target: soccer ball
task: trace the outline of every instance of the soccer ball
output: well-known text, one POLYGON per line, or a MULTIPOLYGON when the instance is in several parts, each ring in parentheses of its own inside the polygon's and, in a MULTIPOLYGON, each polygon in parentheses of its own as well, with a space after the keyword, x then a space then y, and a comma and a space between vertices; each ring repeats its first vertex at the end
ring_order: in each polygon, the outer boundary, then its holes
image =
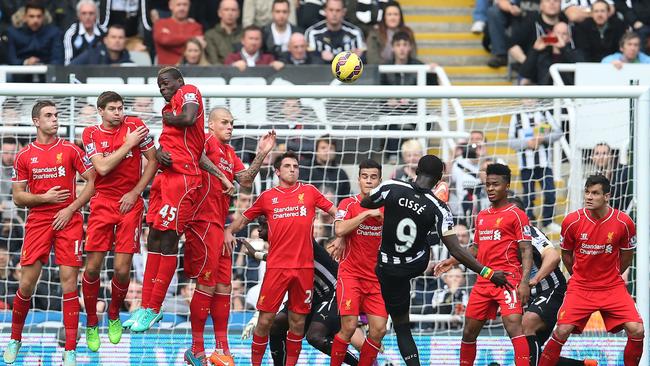
POLYGON ((349 83, 356 81, 362 74, 363 70, 363 64, 359 56, 352 52, 348 51, 345 51, 338 54, 333 60, 331 64, 333 76, 342 82, 349 83))

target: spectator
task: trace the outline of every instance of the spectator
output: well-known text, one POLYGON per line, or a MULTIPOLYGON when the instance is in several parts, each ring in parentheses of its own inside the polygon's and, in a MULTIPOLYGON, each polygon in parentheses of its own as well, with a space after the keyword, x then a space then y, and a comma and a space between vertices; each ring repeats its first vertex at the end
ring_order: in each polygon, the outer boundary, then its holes
POLYGON ((618 42, 625 33, 626 27, 624 23, 616 16, 609 16, 611 6, 605 0, 598 0, 592 6, 591 17, 579 24, 575 28, 574 36, 576 47, 584 54, 586 62, 599 62, 607 55, 617 52, 618 48, 618 42))
POLYGON ((43 5, 36 1, 28 1, 24 9, 24 15, 22 21, 22 26, 13 26, 8 29, 8 53, 9 63, 13 65, 29 65, 46 64, 59 65, 63 64, 63 50, 60 31, 56 26, 44 23, 45 9, 43 5))
POLYGON ((611 184, 610 195, 611 193, 610 206, 612 207, 627 212, 632 199, 631 184, 629 184, 631 177, 629 167, 619 163, 618 156, 607 143, 602 142, 597 144, 592 150, 591 161, 593 165, 589 171, 589 174, 601 174, 608 178, 611 184))
POLYGON ((126 49, 126 37, 124 27, 118 24, 114 24, 109 27, 102 43, 96 47, 88 49, 72 60, 71 65, 110 65, 117 64, 132 63, 129 53, 126 49))
MULTIPOLYGON (((562 3, 562 10, 568 19, 569 22, 574 23, 580 23, 591 17, 592 7, 593 4, 601 0, 563 0, 562 3)), ((615 12, 614 2, 611 0, 606 0, 610 6, 608 17, 614 16, 615 12)))
MULTIPOLYGON (((438 314, 446 314, 464 316, 469 296, 469 292, 465 286, 465 273, 460 267, 454 267, 448 272, 442 275, 442 279, 445 285, 442 288, 435 290, 432 303, 434 312, 438 314)), ((447 325, 451 328, 457 329, 462 327, 462 321, 460 322, 452 322, 447 325)))
POLYGON ((477 146, 477 154, 479 158, 480 158, 484 157, 486 153, 485 148, 486 150, 485 145, 487 142, 487 140, 483 131, 477 130, 472 130, 471 132, 470 130, 470 135, 469 142, 472 144, 476 144, 477 146))
POLYGON ((367 40, 367 51, 366 55, 368 64, 386 64, 391 62, 394 58, 392 47, 392 40, 394 35, 398 32, 404 32, 408 34, 411 39, 412 50, 409 56, 414 59, 417 52, 414 40, 414 33, 409 27, 405 25, 400 4, 394 1, 390 1, 385 8, 383 17, 377 28, 370 31, 367 40))
POLYGON ((250 25, 254 25, 259 27, 263 27, 268 24, 274 21, 274 11, 273 9, 278 2, 285 3, 288 8, 287 10, 288 22, 295 25, 297 20, 296 15, 295 0, 286 1, 264 0, 245 0, 243 7, 242 26, 246 27, 250 25))
POLYGON ((481 184, 479 177, 479 165, 478 144, 472 143, 467 143, 460 145, 461 151, 461 155, 455 159, 452 165, 450 179, 450 184, 451 192, 449 204, 451 211, 460 223, 470 226, 471 221, 471 217, 478 213, 475 197, 476 190, 481 184))
POLYGON ((220 22, 216 26, 205 33, 206 49, 206 54, 209 62, 214 65, 222 65, 229 54, 238 50, 237 45, 239 44, 242 34, 241 28, 237 23, 240 15, 239 6, 236 0, 222 0, 219 5, 218 15, 220 22))
POLYGON ((1 145, 1 151, 0 184, 0 203, 4 208, 8 203, 13 208, 12 195, 12 180, 13 168, 16 154, 20 148, 20 146, 16 138, 6 136, 2 138, 1 145))
POLYGON ((487 20, 487 13, 490 6, 490 0, 476 0, 474 9, 472 13, 472 17, 473 21, 470 31, 475 34, 479 34, 483 32, 485 28, 487 20))
MULTIPOLYGON (((414 45, 413 40, 408 32, 400 31, 394 34, 392 38, 392 55, 386 64, 403 65, 422 65, 423 62, 412 56, 414 45)), ((380 80, 381 85, 417 85, 417 74, 413 73, 381 73, 380 80)), ((406 104, 405 99, 393 99, 394 103, 389 101, 388 106, 393 107, 406 104)), ((437 84, 435 74, 429 73, 427 76, 427 85, 433 85, 437 84)), ((438 66, 434 63, 430 63, 430 70, 438 66)))
POLYGON ((200 24, 188 18, 190 4, 190 0, 169 0, 169 8, 171 12, 171 17, 162 19, 153 24, 153 35, 156 52, 158 58, 157 63, 161 65, 175 65, 181 60, 186 43, 190 38, 196 38, 203 42, 203 31, 200 24))
POLYGON ((345 0, 347 10, 346 15, 346 19, 359 27, 363 30, 364 34, 368 34, 370 30, 376 27, 382 20, 385 15, 385 10, 389 2, 393 2, 393 0, 377 0, 373 1, 361 0, 345 0))
POLYGON ((507 47, 506 49, 507 38, 506 33, 508 28, 513 25, 522 18, 522 8, 519 6, 520 2, 515 0, 495 0, 494 5, 489 8, 487 13, 488 17, 487 28, 488 26, 488 34, 490 42, 490 51, 492 55, 487 64, 491 67, 495 68, 507 65, 507 47))
POLYGON ((263 53, 261 49, 262 45, 262 30, 256 26, 248 26, 243 31, 241 41, 241 50, 228 55, 224 62, 225 65, 232 65, 242 72, 246 70, 247 67, 253 67, 261 65, 269 65, 278 70, 284 66, 284 64, 274 59, 273 55, 267 53, 263 53))
POLYGON ((324 19, 324 11, 323 9, 327 0, 299 0, 299 5, 297 11, 297 25, 305 30, 320 21, 324 19))
POLYGON ((325 19, 313 25, 306 30, 305 35, 309 44, 309 50, 319 52, 323 61, 330 63, 336 55, 343 51, 351 51, 362 57, 366 47, 363 38, 363 32, 356 26, 344 20, 346 10, 345 5, 343 0, 327 0, 325 4, 325 19))
POLYGON ((77 17, 78 21, 72 24, 66 31, 63 36, 64 56, 64 65, 70 64, 71 60, 87 49, 92 48, 98 45, 103 37, 105 32, 97 25, 97 4, 92 0, 81 0, 76 6, 77 17))
POLYGON ((640 51, 640 39, 639 35, 633 32, 626 32, 621 39, 619 43, 620 51, 605 57, 600 63, 610 63, 614 65, 614 67, 620 70, 625 63, 633 63, 650 64, 650 56, 640 51))
POLYGON ((395 169, 391 176, 392 179, 408 182, 414 182, 416 175, 416 171, 419 159, 424 155, 424 149, 419 140, 415 139, 411 139, 403 142, 401 150, 403 165, 395 169))
MULTIPOLYGON (((534 220, 533 205, 535 198, 535 183, 539 181, 544 199, 542 211, 542 225, 546 233, 551 232, 555 233, 560 231, 559 225, 553 222, 554 208, 556 200, 554 180, 552 166, 552 144, 562 137, 563 132, 560 126, 549 111, 537 111, 533 112, 523 112, 512 115, 508 135, 510 147, 518 152, 518 162, 523 189, 522 199, 527 210, 527 214, 531 220, 534 220)), ((530 101, 523 101, 527 104, 535 103, 530 101)))
POLYGON ((263 48, 267 52, 271 54, 277 59, 279 58, 281 54, 288 51, 288 47, 292 34, 297 32, 302 33, 302 29, 297 27, 289 22, 290 9, 289 0, 274 0, 272 4, 272 21, 264 26, 263 30, 264 40, 263 48))
POLYGON ((168 299, 164 302, 162 312, 168 312, 173 313, 177 315, 182 315, 186 316, 189 315, 190 309, 190 303, 196 287, 196 284, 192 281, 187 282, 183 281, 179 281, 179 286, 180 288, 178 294, 168 299))
POLYGON ((199 0, 191 2, 190 11, 190 17, 201 24, 203 30, 207 30, 212 28, 218 23, 219 19, 214 15, 218 13, 218 9, 220 0, 199 0))
POLYGON ((650 0, 633 0, 629 1, 621 0, 615 0, 615 8, 619 13, 623 14, 624 20, 641 38, 641 48, 647 53, 650 49, 648 46, 648 38, 650 35, 650 0))
MULTIPOLYGON (((567 24, 563 22, 559 22, 553 28, 553 36, 539 37, 535 42, 520 70, 520 75, 522 78, 522 84, 531 84, 552 85, 553 81, 549 72, 549 67, 555 63, 574 63, 584 61, 584 57, 581 51, 572 48, 572 43, 569 32, 569 28, 567 24)), ((563 77, 565 84, 573 84, 573 75, 564 75, 563 77)))
POLYGON ((335 201, 336 202, 350 195, 350 182, 347 174, 344 170, 337 166, 336 159, 336 141, 331 139, 327 134, 317 140, 315 144, 315 156, 310 166, 305 167, 301 167, 299 175, 301 181, 308 182, 318 187, 322 187, 336 193, 335 201))
POLYGON ((511 40, 513 45, 508 51, 511 57, 515 62, 523 64, 528 54, 537 40, 552 35, 554 26, 560 22, 564 16, 562 14, 560 0, 540 0, 540 12, 532 16, 529 16, 513 27, 511 40))
POLYGON ((142 289, 142 285, 139 281, 135 279, 131 279, 126 296, 122 305, 122 310, 127 312, 132 313, 141 307, 142 289))
POLYGON ((315 64, 322 64, 323 62, 318 53, 307 51, 307 43, 304 35, 300 33, 293 33, 289 40, 288 47, 288 51, 281 54, 279 61, 283 62, 283 63, 292 65, 315 64))
POLYGON ((207 60, 204 50, 204 48, 200 40, 196 38, 191 38, 186 42, 182 58, 177 65, 182 66, 209 66, 210 64, 207 60))

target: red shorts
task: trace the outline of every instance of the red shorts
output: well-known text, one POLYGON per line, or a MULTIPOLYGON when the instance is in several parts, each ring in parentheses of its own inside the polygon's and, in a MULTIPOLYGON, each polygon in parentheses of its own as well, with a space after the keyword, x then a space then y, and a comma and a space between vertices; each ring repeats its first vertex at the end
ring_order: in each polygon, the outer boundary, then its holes
POLYGON ((232 258, 232 254, 225 254, 224 252, 219 260, 219 263, 216 274, 216 283, 220 284, 224 284, 230 286, 232 279, 232 265, 233 261, 232 258))
POLYGON ((311 304, 313 296, 313 286, 314 268, 287 269, 272 268, 266 270, 260 292, 257 307, 259 311, 275 313, 277 312, 284 298, 285 294, 288 290, 288 310, 300 314, 309 314, 311 310, 311 304))
POLYGON ((63 229, 57 231, 52 228, 52 215, 29 215, 25 227, 25 235, 22 249, 20 262, 22 266, 33 265, 37 260, 44 264, 48 263, 50 253, 53 245, 55 256, 55 264, 77 267, 82 266, 83 218, 81 212, 75 212, 71 219, 63 229))
POLYGON ((351 277, 347 277, 343 278, 339 277, 337 281, 337 299, 339 314, 343 316, 350 315, 358 315, 362 313, 388 318, 388 315, 382 295, 380 286, 378 280, 368 280, 351 277))
POLYGON ((504 288, 499 288, 490 284, 474 286, 470 294, 466 311, 465 316, 471 318, 479 320, 495 319, 499 308, 502 317, 514 314, 523 314, 522 305, 517 292, 518 282, 515 283, 511 282, 515 290, 507 290, 504 288))
POLYGON ((569 286, 565 295, 563 303, 558 312, 558 317, 557 324, 570 324, 575 326, 573 333, 582 333, 592 313, 600 311, 607 330, 612 333, 617 333, 623 328, 623 324, 627 322, 634 322, 643 323, 634 301, 628 292, 625 286, 621 285, 607 290, 586 290, 578 288, 574 286, 569 286))
POLYGON ((186 226, 194 214, 199 192, 198 190, 201 186, 201 176, 191 176, 168 171, 163 171, 154 178, 150 192, 150 196, 149 207, 146 218, 147 223, 153 228, 160 231, 174 230, 179 235, 184 233, 186 226))
POLYGON ((90 208, 91 212, 88 221, 86 237, 84 248, 87 251, 107 252, 113 249, 113 243, 115 244, 114 249, 116 253, 125 253, 130 254, 139 253, 140 249, 140 237, 142 229, 142 217, 144 210, 144 202, 142 198, 138 199, 132 209, 125 214, 120 213, 120 204, 119 200, 99 196, 95 196, 90 202, 90 208))
POLYGON ((220 226, 215 224, 202 221, 193 221, 188 224, 188 228, 185 233, 185 243, 184 260, 185 272, 188 277, 197 279, 197 283, 206 286, 212 287, 219 283, 220 277, 220 268, 225 257, 222 256, 224 237, 224 229, 220 226))

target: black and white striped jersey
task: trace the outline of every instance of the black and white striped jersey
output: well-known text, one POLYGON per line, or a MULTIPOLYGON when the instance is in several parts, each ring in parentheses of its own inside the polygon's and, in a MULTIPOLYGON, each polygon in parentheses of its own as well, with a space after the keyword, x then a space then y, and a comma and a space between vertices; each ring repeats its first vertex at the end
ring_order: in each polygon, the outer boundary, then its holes
MULTIPOLYGON (((541 267, 542 263, 542 253, 547 250, 556 250, 553 244, 537 227, 531 226, 531 232, 533 252, 533 265, 531 271, 531 278, 534 277, 541 267)), ((540 293, 549 289, 559 289, 563 291, 566 290, 566 280, 561 270, 559 264, 551 273, 538 282, 539 283, 531 289, 531 297, 533 297, 540 293)))
POLYGON ((344 21, 340 30, 336 31, 332 31, 327 28, 327 22, 323 20, 308 28, 304 33, 308 43, 309 51, 314 51, 320 53, 323 51, 328 51, 335 55, 344 51, 350 51, 354 49, 365 49, 364 36, 362 30, 350 22, 344 21))
POLYGON ((420 268, 429 261, 430 249, 430 241, 427 241, 427 235, 432 231, 438 232, 438 238, 454 234, 453 227, 453 217, 446 204, 433 195, 431 190, 419 188, 412 183, 392 180, 383 183, 371 191, 370 198, 375 203, 381 203, 384 207, 384 223, 382 233, 382 241, 378 257, 378 267, 387 268, 396 276, 407 275, 420 268))
POLYGON ((329 254, 326 249, 314 241, 313 243, 314 251, 314 297, 322 300, 334 297, 336 293, 336 288, 338 268, 338 264, 329 254))

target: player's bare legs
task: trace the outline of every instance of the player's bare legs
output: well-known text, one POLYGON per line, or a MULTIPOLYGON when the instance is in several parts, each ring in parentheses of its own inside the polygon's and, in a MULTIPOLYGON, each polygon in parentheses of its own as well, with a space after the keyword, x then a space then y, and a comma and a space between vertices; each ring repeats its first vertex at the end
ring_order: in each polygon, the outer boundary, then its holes
POLYGON ((474 365, 474 361, 476 356, 476 341, 486 321, 487 320, 481 320, 468 317, 465 317, 465 325, 464 325, 460 351, 460 366, 469 365, 474 365))
POLYGON ((515 356, 515 366, 528 366, 530 362, 529 357, 529 353, 528 342, 523 332, 522 321, 523 316, 520 314, 510 314, 510 315, 502 317, 503 325, 510 338, 513 345, 515 356))
POLYGON ((252 350, 252 366, 261 366, 263 358, 268 342, 268 337, 276 315, 275 313, 260 311, 257 324, 253 333, 252 350))
POLYGON ((150 227, 147 239, 147 252, 144 275, 143 276, 142 295, 141 308, 135 311, 128 320, 124 322, 123 327, 126 328, 131 328, 137 319, 143 314, 149 303, 154 283, 160 263, 161 257, 161 232, 151 227, 150 227))
POLYGON ((639 365, 643 350, 644 334, 644 328, 642 323, 638 322, 625 322, 624 326, 628 339, 624 352, 624 366, 635 366, 639 365))
POLYGON ((31 305, 31 297, 35 290, 36 285, 41 273, 42 265, 41 261, 37 261, 33 264, 21 267, 21 278, 19 284, 19 288, 14 299, 12 314, 12 325, 10 342, 4 352, 4 363, 11 364, 15 361, 18 352, 21 346, 22 334, 24 323, 31 305))
POLYGON ((306 314, 301 314, 293 312, 289 309, 289 329, 287 333, 286 356, 286 366, 292 366, 296 365, 302 348, 302 338, 304 337, 305 329, 306 314))
POLYGON ((558 362, 562 347, 575 328, 575 326, 570 324, 558 324, 555 329, 551 338, 547 343, 541 356, 540 357, 539 366, 555 366, 558 362))
MULTIPOLYGON (((371 315, 367 315, 369 328, 368 337, 372 343, 368 342, 361 332, 361 338, 355 340, 357 344, 353 343, 353 338, 359 335, 358 322, 358 315, 346 315, 341 317, 341 328, 334 341, 337 346, 341 342, 347 352, 347 344, 352 343, 354 347, 361 351, 359 365, 371 365, 376 357, 376 353, 367 347, 373 347, 378 353, 381 346, 381 342, 386 332, 387 319, 379 316, 371 315), (364 358, 364 347, 366 347, 366 354, 374 355, 374 357, 364 358)), ((341 361, 348 363, 349 354, 345 351, 345 361, 340 357, 331 357, 330 365, 341 365, 341 361)))
POLYGON ((100 340, 98 328, 97 301, 101 284, 99 276, 106 254, 104 251, 88 251, 86 266, 82 278, 82 294, 84 301, 87 316, 86 327, 86 341, 89 349, 94 352, 97 352, 100 346, 100 340))

